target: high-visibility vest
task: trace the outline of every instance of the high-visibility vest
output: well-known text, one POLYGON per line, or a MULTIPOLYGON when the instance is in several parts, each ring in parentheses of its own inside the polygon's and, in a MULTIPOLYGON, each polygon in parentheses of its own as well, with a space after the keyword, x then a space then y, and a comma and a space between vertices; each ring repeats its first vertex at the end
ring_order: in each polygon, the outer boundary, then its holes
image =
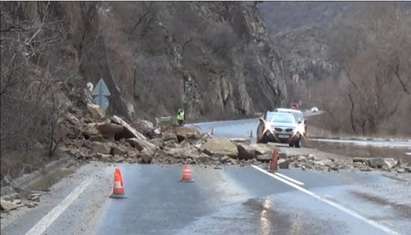
POLYGON ((184 120, 184 112, 182 111, 183 112, 178 112, 177 115, 177 120, 184 120))

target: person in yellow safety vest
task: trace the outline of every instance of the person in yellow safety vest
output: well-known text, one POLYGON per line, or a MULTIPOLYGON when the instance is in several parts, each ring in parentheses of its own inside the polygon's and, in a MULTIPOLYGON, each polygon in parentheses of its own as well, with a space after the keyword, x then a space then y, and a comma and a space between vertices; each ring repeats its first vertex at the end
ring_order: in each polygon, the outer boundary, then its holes
POLYGON ((183 125, 184 121, 184 110, 182 109, 178 109, 177 115, 176 117, 178 125, 181 125, 179 126, 183 125))

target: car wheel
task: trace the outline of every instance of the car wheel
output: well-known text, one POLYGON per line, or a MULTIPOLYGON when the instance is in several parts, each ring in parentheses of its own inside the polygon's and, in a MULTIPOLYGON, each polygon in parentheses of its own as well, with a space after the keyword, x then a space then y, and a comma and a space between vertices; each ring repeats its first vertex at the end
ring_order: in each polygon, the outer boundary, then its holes
POLYGON ((300 139, 295 143, 295 147, 298 148, 302 147, 302 141, 300 136, 300 139))

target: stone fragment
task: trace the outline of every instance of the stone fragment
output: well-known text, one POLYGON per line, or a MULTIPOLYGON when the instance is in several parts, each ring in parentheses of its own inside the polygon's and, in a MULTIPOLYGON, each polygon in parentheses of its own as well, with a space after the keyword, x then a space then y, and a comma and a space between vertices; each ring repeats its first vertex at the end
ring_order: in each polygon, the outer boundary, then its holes
POLYGON ((155 152, 157 148, 156 145, 155 145, 147 140, 143 139, 133 138, 129 138, 125 140, 132 146, 139 150, 140 151, 146 150, 151 152, 153 153, 155 152))
POLYGON ((92 149, 94 153, 110 154, 111 152, 111 147, 110 143, 104 142, 93 142, 92 145, 92 149))
POLYGON ((143 134, 139 132, 118 116, 114 115, 111 119, 112 122, 120 125, 124 127, 124 131, 118 134, 118 138, 136 138, 140 140, 147 140, 147 139, 143 134))
POLYGON ((272 154, 265 154, 263 155, 257 155, 257 157, 256 157, 258 161, 263 162, 268 162, 272 160, 272 154))
POLYGON ((88 103, 87 105, 87 109, 89 113, 93 119, 100 120, 104 118, 105 116, 104 112, 99 106, 94 104, 88 103))
POLYGON ((226 155, 231 157, 235 157, 238 155, 238 151, 237 147, 234 143, 227 139, 223 138, 211 138, 213 139, 208 139, 206 143, 201 146, 202 150, 207 154, 212 155, 226 155))
POLYGON ((245 144, 239 144, 237 145, 238 153, 238 159, 242 159, 240 160, 246 159, 244 160, 252 159, 256 157, 256 150, 250 146, 245 144))
POLYGON ((391 158, 369 158, 367 161, 369 166, 373 168, 377 168, 388 169, 386 170, 391 169, 396 166, 398 165, 398 160, 391 158))
POLYGON ((176 135, 179 142, 183 141, 184 140, 193 140, 200 139, 201 137, 201 135, 198 129, 197 128, 183 127, 176 127, 175 130, 175 135, 176 135))
POLYGON ((289 169, 290 163, 291 161, 288 159, 281 159, 281 157, 278 161, 278 167, 281 169, 289 169))

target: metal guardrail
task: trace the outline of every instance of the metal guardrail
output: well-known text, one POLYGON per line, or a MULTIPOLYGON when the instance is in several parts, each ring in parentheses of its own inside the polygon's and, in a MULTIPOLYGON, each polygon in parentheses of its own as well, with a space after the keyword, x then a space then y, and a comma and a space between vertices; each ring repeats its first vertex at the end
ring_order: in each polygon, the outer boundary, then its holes
POLYGON ((174 125, 176 124, 176 120, 175 117, 170 116, 167 116, 163 117, 157 117, 155 118, 156 126, 169 126, 174 125))

